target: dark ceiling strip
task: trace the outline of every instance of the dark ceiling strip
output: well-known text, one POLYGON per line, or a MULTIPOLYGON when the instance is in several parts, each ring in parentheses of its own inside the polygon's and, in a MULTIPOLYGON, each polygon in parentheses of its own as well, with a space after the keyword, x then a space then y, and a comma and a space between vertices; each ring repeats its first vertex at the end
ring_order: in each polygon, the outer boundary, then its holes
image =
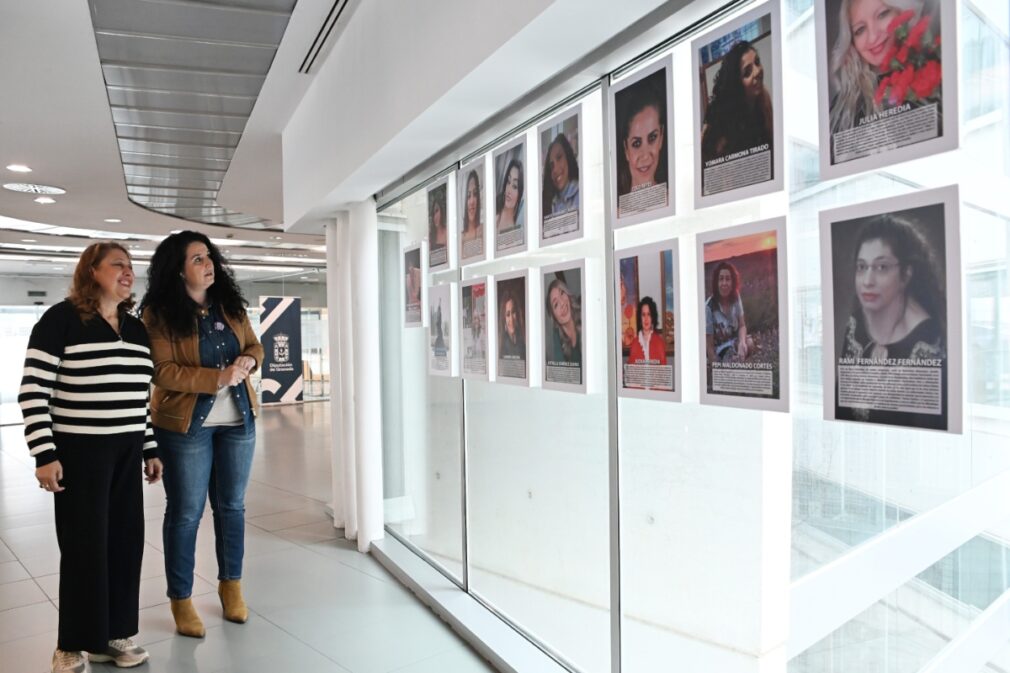
POLYGON ((184 203, 184 207, 204 207, 199 204, 212 204, 205 207, 217 207, 215 197, 202 197, 171 195, 155 194, 136 194, 130 193, 131 198, 149 203, 150 202, 177 204, 184 203))
POLYGON ((95 28, 96 35, 127 38, 131 39, 176 41, 215 46, 276 50, 276 45, 270 44, 215 39, 172 34, 145 33, 136 31, 101 29, 95 28))
POLYGON ((265 6, 244 3, 240 4, 232 2, 223 2, 212 0, 146 0, 149 2, 154 2, 158 4, 175 5, 204 9, 209 6, 216 10, 232 11, 250 14, 264 14, 286 18, 290 16, 290 10, 287 11, 265 6))
MULTIPOLYGON (((237 145, 229 145, 197 142, 176 140, 162 140, 133 136, 117 135, 119 141, 139 142, 166 145, 176 145, 192 147, 232 150, 236 149, 237 145)), ((133 126, 131 125, 117 124, 117 126, 133 126)))
POLYGON ((110 104, 110 108, 114 110, 175 114, 182 114, 247 120, 250 114, 228 113, 188 110, 182 109, 163 108, 151 106, 110 104))
MULTIPOLYGON (((125 150, 121 152, 121 160, 150 158, 155 159, 166 159, 222 163, 227 166, 230 162, 230 158, 218 158, 200 157, 171 155, 125 150)), ((191 166, 178 166, 168 163, 152 163, 151 165, 168 168, 191 168, 191 166)), ((144 165, 144 162, 130 161, 135 165, 144 165)))
POLYGON ((348 0, 335 0, 325 20, 321 26, 313 42, 303 60, 298 72, 302 74, 309 74, 311 69, 345 8, 348 4, 348 0))
POLYGON ((101 65, 112 67, 135 70, 153 70, 169 72, 178 72, 216 76, 244 77, 257 78, 265 81, 266 75, 262 73, 238 70, 197 68, 188 66, 135 62, 115 60, 104 60, 101 65))
POLYGON ((134 93, 144 93, 170 95, 197 96, 202 97, 213 98, 249 100, 254 101, 259 97, 255 95, 227 94, 206 92, 187 90, 178 90, 154 88, 137 86, 115 85, 108 84, 106 89, 134 93))
POLYGON ((208 173, 225 173, 227 169, 217 168, 210 168, 191 166, 168 166, 161 164, 155 164, 135 162, 129 162, 123 161, 123 167, 128 166, 150 168, 162 169, 174 171, 178 170, 193 171, 208 173))
MULTIPOLYGON (((193 187, 180 187, 176 186, 168 187, 163 187, 148 185, 144 185, 127 182, 127 189, 131 194, 135 193, 138 195, 154 195, 135 191, 139 189, 145 189, 172 192, 188 192, 190 191, 204 193, 214 195, 218 190, 193 187)), ((163 194, 167 197, 172 196, 172 194, 163 194)))
POLYGON ((242 131, 236 131, 214 130, 184 127, 134 123, 132 122, 113 122, 117 127, 122 126, 136 128, 142 128, 162 130, 207 133, 214 134, 224 134, 242 136, 242 131))
MULTIPOLYGON (((150 184, 151 187, 176 189, 179 182, 177 179, 163 176, 149 176, 126 173, 124 175, 128 184, 130 180, 168 181, 172 184, 167 185, 163 184, 150 184)), ((206 185, 216 185, 212 187, 203 187, 202 189, 218 192, 221 184, 219 180, 191 180, 190 183, 194 182, 206 185)), ((201 189, 201 187, 191 186, 186 189, 201 189)))

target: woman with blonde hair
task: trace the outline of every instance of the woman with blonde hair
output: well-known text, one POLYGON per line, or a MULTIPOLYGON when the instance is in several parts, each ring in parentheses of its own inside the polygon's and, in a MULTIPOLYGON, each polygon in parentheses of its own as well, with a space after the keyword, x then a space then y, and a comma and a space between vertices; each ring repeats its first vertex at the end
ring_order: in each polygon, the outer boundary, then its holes
POLYGON ((54 494, 55 523, 60 551, 59 627, 51 671, 66 673, 86 673, 92 661, 111 662, 120 667, 135 667, 147 660, 149 654, 130 639, 139 631, 139 589, 144 540, 144 510, 141 465, 151 484, 161 479, 162 465, 156 454, 148 402, 153 369, 148 336, 143 324, 131 314, 134 276, 130 254, 117 242, 101 242, 86 247, 76 267, 68 298, 48 309, 31 331, 18 401, 24 415, 26 442, 35 462, 39 488, 54 494))
POLYGON ((582 364, 582 346, 581 333, 582 329, 581 302, 571 291, 561 276, 552 280, 548 287, 545 300, 547 314, 551 320, 551 326, 547 357, 548 362, 570 362, 582 364))
POLYGON ((836 133, 856 127, 861 119, 885 108, 875 98, 883 68, 888 65, 885 61, 894 42, 893 34, 889 29, 891 21, 906 11, 914 12, 912 21, 918 21, 924 9, 924 0, 841 0, 838 4, 838 34, 829 56, 831 96, 830 115, 831 132, 836 133))

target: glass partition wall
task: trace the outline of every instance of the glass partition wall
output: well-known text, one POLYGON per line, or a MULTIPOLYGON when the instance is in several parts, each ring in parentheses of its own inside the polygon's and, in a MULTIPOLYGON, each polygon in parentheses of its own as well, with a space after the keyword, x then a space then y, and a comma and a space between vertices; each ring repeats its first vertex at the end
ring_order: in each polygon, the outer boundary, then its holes
MULTIPOLYGON (((691 95, 696 73, 691 41, 768 4, 750 3, 602 82, 600 88, 545 115, 462 164, 480 160, 492 185, 499 151, 525 140, 526 251, 495 254, 496 193, 484 191, 487 259, 460 264, 452 235, 446 269, 419 268, 426 297, 421 328, 404 326, 404 248, 431 238, 428 187, 447 177, 449 227, 460 221, 456 165, 384 210, 404 225, 381 235, 380 254, 387 529, 571 670, 613 671, 612 649, 620 647, 619 670, 641 672, 664 670, 915 673, 937 660, 986 652, 970 670, 1006 671, 1010 649, 977 637, 974 627, 1005 602, 1010 584, 1010 536, 1004 487, 1010 488, 1010 114, 1010 23, 1005 2, 957 1, 956 33, 946 24, 943 45, 957 45, 960 125, 958 148, 830 179, 820 177, 815 11, 811 0, 788 0, 780 4, 781 69, 765 64, 766 86, 782 89, 782 190, 695 208, 694 164, 700 117, 691 95), (952 269, 962 291, 950 304, 963 341, 961 433, 825 419, 824 349, 834 347, 825 323, 821 212, 885 198, 904 198, 956 184, 960 264, 952 269), (785 217, 780 234, 781 332, 784 411, 706 403, 705 245, 725 229, 785 217), (606 139, 610 93, 664 62, 671 68, 673 126, 669 129, 676 214, 616 228, 607 191, 617 178, 606 139), (461 376, 465 353, 446 377, 429 373, 435 334, 430 298, 475 280, 507 278, 518 271, 527 277, 528 384, 506 384, 492 360, 490 380, 461 376), (607 256, 675 239, 675 287, 657 313, 676 321, 678 401, 618 395, 620 372, 608 375, 608 347, 628 329, 616 280, 622 269, 607 256), (548 118, 579 112, 578 155, 583 236, 552 245, 540 241, 543 175, 551 170, 537 143, 548 118), (581 262, 582 390, 556 390, 544 385, 551 307, 545 293, 555 267, 581 262), (832 583, 839 599, 817 604, 809 598, 827 590, 832 583), (620 569, 611 567, 613 545, 619 545, 620 569), (611 614, 616 581, 621 610, 611 614), (887 563, 865 565, 878 553, 887 563), (610 523, 619 508, 619 531, 610 523)), ((446 314, 454 348, 460 346, 460 308, 446 314)), ((485 326, 500 341, 505 327, 499 322, 485 326)), ((754 326, 760 306, 743 302, 754 326)), ((488 295, 489 322, 498 308, 488 295)))

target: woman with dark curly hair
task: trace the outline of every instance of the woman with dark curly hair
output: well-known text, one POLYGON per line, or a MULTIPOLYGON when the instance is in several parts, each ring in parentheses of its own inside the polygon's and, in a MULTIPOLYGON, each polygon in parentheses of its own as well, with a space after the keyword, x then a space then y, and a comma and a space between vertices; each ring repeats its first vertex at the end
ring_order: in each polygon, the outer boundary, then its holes
POLYGON ((655 301, 650 296, 645 296, 638 302, 637 311, 637 323, 640 327, 637 337, 631 346, 627 364, 646 364, 667 365, 666 347, 662 337, 656 329, 658 314, 658 309, 655 301))
POLYGON ((256 395, 248 376, 262 361, 264 351, 254 333, 246 313, 247 304, 216 246, 202 233, 185 231, 167 237, 156 249, 149 268, 148 289, 141 303, 141 314, 150 334, 154 364, 153 423, 165 465, 166 506, 163 535, 168 594, 178 633, 201 638, 206 632, 191 600, 197 530, 208 494, 213 512, 218 567, 219 593, 226 620, 244 623, 248 614, 240 586, 244 548, 244 500, 255 444, 256 395))
MULTIPOLYGON (((945 333, 946 302, 939 262, 929 243, 911 220, 892 214, 884 214, 868 219, 857 236, 852 263, 854 278, 854 294, 850 316, 845 323, 839 357, 874 361, 931 359, 942 361, 942 378, 946 379, 947 371, 945 333)), ((914 416, 916 427, 942 428, 946 422, 946 384, 944 380, 941 415, 915 414, 843 407, 838 409, 838 418, 873 422, 909 424, 908 417, 914 416)))
POLYGON ((713 85, 712 94, 707 106, 701 136, 701 155, 704 162, 766 144, 771 148, 773 139, 773 113, 771 97, 764 83, 764 68, 759 55, 753 44, 742 39, 734 45, 723 59, 713 85))
POLYGON ((748 335, 742 300, 740 294, 741 281, 739 272, 733 264, 727 261, 723 261, 717 264, 712 274, 711 287, 712 293, 705 303, 706 321, 706 350, 709 363, 742 361, 746 359, 753 349, 753 341, 748 335))

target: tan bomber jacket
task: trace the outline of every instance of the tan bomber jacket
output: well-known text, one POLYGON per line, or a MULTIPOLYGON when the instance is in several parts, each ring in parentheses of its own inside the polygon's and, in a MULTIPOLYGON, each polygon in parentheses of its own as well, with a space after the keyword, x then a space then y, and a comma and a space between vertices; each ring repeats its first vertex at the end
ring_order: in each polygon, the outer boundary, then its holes
MULTIPOLYGON (((184 433, 188 431, 199 393, 217 394, 219 370, 200 366, 199 332, 180 339, 170 335, 165 327, 158 325, 145 310, 143 320, 148 330, 154 367, 154 388, 151 400, 152 423, 156 427, 176 432, 184 433)), ((241 354, 252 357, 257 362, 253 371, 261 365, 264 355, 264 350, 254 332, 247 316, 243 315, 239 322, 225 315, 225 320, 238 339, 241 354)), ((251 381, 247 378, 245 382, 254 415, 258 412, 259 405, 251 381)))

